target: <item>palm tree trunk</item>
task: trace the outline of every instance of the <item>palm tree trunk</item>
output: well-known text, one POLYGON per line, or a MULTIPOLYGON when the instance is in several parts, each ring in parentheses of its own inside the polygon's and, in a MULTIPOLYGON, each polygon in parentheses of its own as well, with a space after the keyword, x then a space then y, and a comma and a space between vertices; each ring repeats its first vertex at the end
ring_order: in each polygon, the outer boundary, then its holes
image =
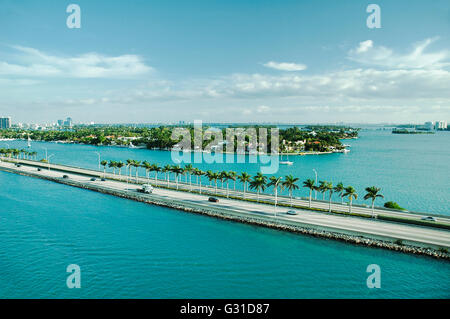
POLYGON ((290 193, 290 197, 291 207, 293 207, 292 191, 293 190, 290 190, 289 193, 290 193))
POLYGON ((312 189, 310 189, 309 202, 309 208, 311 208, 312 194, 312 189))
POLYGON ((331 204, 332 194, 330 191, 329 202, 329 211, 331 214, 331 204))

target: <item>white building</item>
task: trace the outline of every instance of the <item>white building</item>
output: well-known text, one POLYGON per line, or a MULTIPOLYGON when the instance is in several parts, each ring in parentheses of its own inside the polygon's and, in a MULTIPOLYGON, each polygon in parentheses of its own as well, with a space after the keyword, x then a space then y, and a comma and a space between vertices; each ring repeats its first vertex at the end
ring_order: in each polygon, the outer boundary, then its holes
POLYGON ((436 121, 435 124, 435 130, 443 130, 447 129, 447 122, 445 121, 436 121))

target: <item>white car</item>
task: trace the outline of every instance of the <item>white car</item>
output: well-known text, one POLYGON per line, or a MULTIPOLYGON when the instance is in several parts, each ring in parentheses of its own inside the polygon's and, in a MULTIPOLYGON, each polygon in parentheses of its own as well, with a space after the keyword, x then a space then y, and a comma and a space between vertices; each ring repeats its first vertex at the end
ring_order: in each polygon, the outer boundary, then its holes
POLYGON ((285 213, 288 215, 298 215, 298 212, 293 210, 290 210, 285 213))
POLYGON ((422 217, 421 220, 427 221, 431 221, 435 222, 436 220, 435 218, 430 216, 425 216, 427 217, 422 217))
POLYGON ((144 193, 151 194, 153 191, 153 187, 149 184, 143 184, 141 189, 139 190, 144 193))

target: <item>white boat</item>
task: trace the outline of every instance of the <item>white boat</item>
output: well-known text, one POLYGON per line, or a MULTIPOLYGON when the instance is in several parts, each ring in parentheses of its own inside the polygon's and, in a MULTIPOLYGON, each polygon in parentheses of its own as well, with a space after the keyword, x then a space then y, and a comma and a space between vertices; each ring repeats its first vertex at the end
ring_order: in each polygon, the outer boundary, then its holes
POLYGON ((28 134, 28 140, 27 147, 30 148, 31 148, 31 140, 28 134))
POLYGON ((283 157, 281 154, 281 158, 279 164, 286 165, 293 165, 293 162, 291 161, 289 161, 288 155, 286 155, 287 159, 284 161, 283 162, 283 157))

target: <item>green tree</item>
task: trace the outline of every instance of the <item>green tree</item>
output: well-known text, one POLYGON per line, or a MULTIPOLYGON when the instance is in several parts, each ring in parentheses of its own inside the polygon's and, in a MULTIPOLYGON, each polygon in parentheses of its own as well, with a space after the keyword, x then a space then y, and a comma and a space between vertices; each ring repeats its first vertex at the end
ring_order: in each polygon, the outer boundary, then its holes
POLYGON ((282 185, 285 188, 289 191, 291 206, 292 208, 293 204, 293 190, 298 189, 299 187, 296 183, 299 179, 300 178, 295 178, 291 175, 287 175, 282 185))
POLYGON ((272 186, 274 190, 275 200, 274 204, 275 212, 275 217, 276 215, 276 211, 278 192, 278 188, 280 187, 282 191, 283 186, 282 181, 282 177, 278 177, 272 176, 269 178, 269 182, 270 181, 267 186, 272 186))
POLYGON ((265 190, 267 181, 267 177, 263 175, 260 173, 257 174, 257 175, 252 178, 254 179, 250 181, 250 188, 258 190, 257 191, 257 202, 259 202, 260 192, 265 190))
POLYGON ((369 187, 365 188, 366 193, 367 192, 364 197, 364 200, 372 199, 372 206, 371 204, 372 210, 372 217, 375 217, 374 210, 374 203, 377 197, 378 198, 384 198, 384 197, 381 193, 380 195, 381 188, 378 188, 374 186, 369 187))
POLYGON ((238 176, 238 178, 243 184, 243 197, 245 200, 246 196, 246 192, 248 183, 251 181, 251 175, 245 172, 242 172, 241 175, 238 176))
POLYGON ((309 190, 309 208, 311 208, 312 195, 312 191, 315 190, 315 181, 312 179, 307 179, 307 180, 303 182, 303 187, 308 188, 309 190))
POLYGON ((338 194, 341 199, 341 203, 343 203, 343 195, 345 188, 342 182, 339 182, 334 188, 334 192, 338 194))
POLYGON ((353 212, 352 211, 352 200, 355 199, 355 201, 358 197, 358 195, 356 191, 352 186, 349 186, 345 188, 345 192, 343 196, 345 197, 349 197, 349 213, 353 212))

